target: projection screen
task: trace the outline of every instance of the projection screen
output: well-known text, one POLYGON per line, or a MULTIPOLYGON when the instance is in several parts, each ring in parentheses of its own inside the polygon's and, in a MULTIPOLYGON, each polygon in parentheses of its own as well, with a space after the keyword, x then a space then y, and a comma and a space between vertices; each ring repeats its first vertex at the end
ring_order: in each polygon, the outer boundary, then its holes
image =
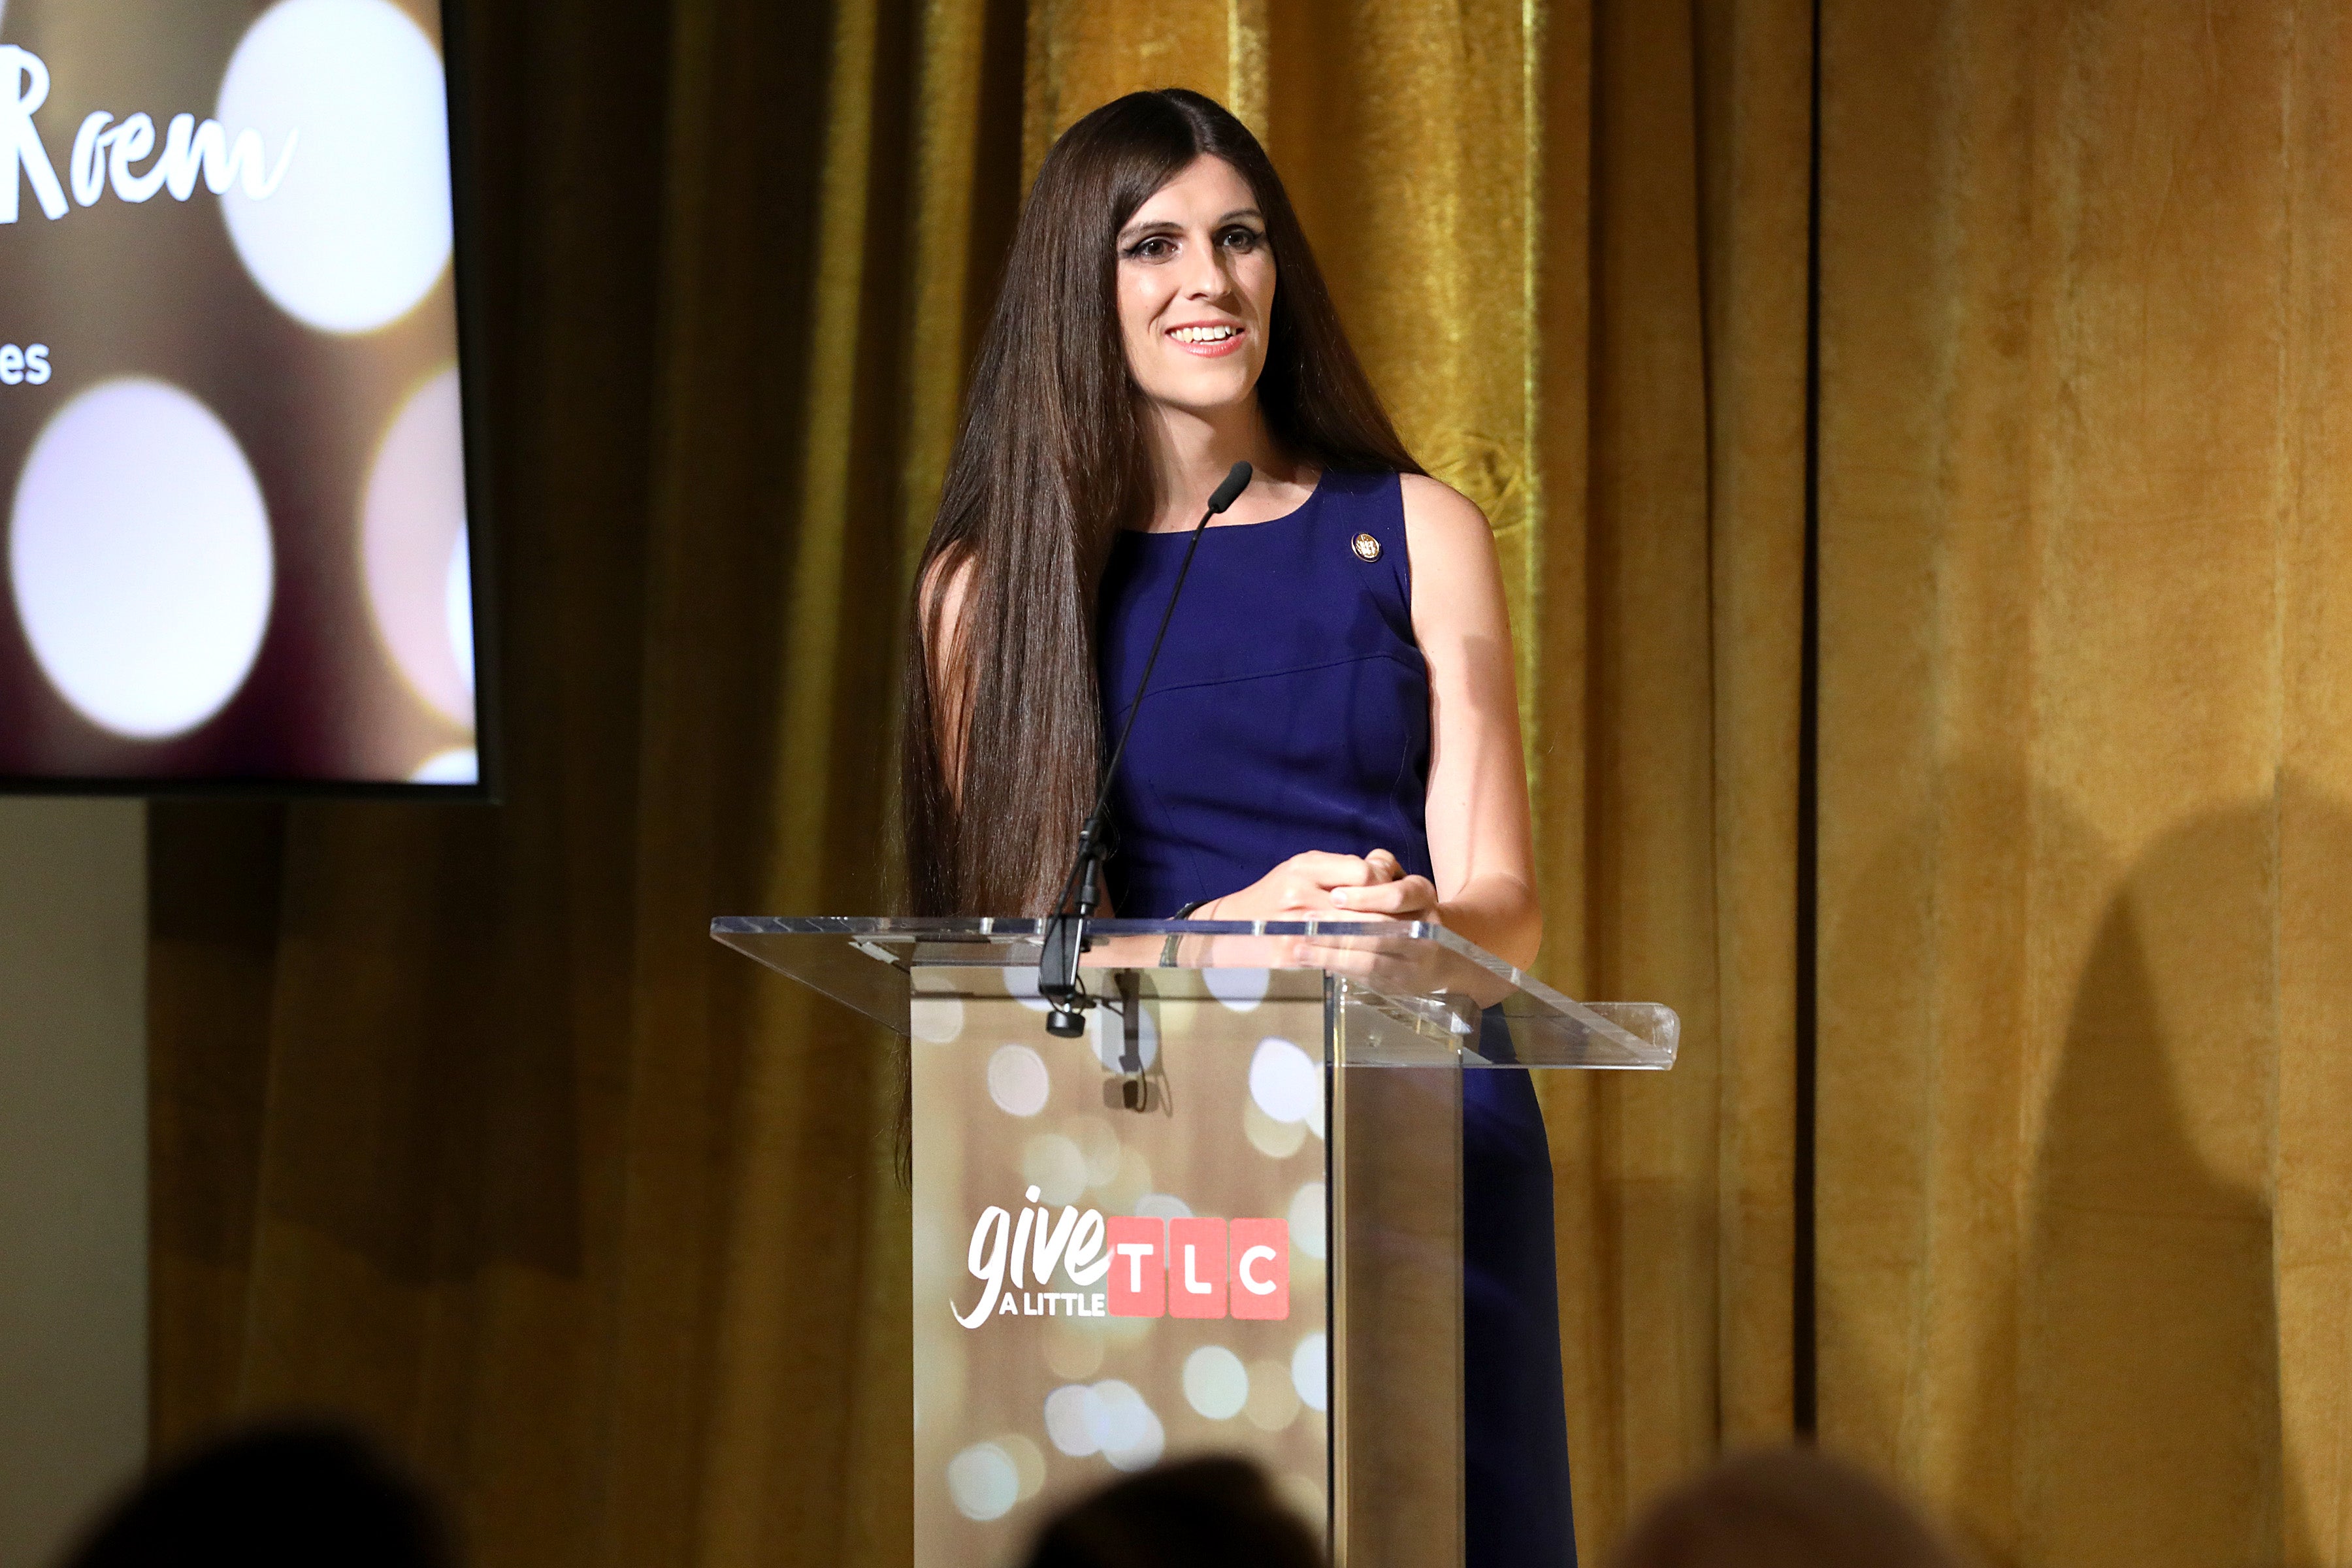
POLYGON ((14 789, 399 789, 459 795, 484 791, 484 533, 474 515, 460 340, 448 92, 439 5, 418 0, 0 0, 0 488, 7 594, 0 596, 0 786, 14 789))

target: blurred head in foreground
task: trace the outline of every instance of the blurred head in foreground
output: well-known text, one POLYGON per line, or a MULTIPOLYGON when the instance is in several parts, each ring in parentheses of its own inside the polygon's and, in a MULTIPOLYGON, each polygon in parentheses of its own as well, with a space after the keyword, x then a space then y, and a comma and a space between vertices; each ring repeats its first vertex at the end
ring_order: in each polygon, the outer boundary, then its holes
POLYGON ((1659 1500, 1633 1528, 1612 1560, 1613 1568, 1958 1568, 1958 1560, 1903 1501, 1862 1470, 1811 1449, 1791 1447, 1736 1456, 1659 1500))
POLYGON ((274 1567, 333 1563, 340 1568, 450 1568, 456 1560, 434 1510, 420 1490, 357 1437, 334 1426, 303 1422, 253 1429, 214 1442, 153 1472, 100 1521, 68 1568, 274 1567))
POLYGON ((1311 1531, 1276 1497, 1257 1468, 1239 1458, 1205 1458, 1162 1466, 1110 1486, 1066 1509, 1045 1525, 1026 1564, 1033 1568, 1323 1568, 1324 1555, 1311 1531))

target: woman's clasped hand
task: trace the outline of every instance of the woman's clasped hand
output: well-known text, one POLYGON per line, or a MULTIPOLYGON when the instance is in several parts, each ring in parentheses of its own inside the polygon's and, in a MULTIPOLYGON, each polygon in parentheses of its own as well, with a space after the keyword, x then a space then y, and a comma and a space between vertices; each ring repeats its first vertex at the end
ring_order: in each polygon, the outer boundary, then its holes
POLYGON ((1365 857, 1312 850, 1290 857, 1249 887, 1207 902, 1194 912, 1195 919, 1220 921, 1293 921, 1328 918, 1336 913, 1358 918, 1434 921, 1439 915, 1436 891, 1429 878, 1406 873, 1395 854, 1379 847, 1365 857))

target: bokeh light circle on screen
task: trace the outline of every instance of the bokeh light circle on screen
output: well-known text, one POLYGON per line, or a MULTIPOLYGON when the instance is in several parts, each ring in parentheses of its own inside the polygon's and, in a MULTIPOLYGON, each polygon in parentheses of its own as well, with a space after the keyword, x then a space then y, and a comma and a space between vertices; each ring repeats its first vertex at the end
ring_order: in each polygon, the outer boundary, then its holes
POLYGON ((1200 1415, 1211 1420, 1227 1420, 1241 1413, 1248 1400, 1251 1384, 1246 1368, 1239 1357, 1227 1348, 1213 1344, 1195 1349, 1187 1359, 1182 1373, 1182 1386, 1188 1403, 1200 1415))
POLYGON ((439 714, 468 729, 474 724, 469 595, 466 580, 467 521, 460 383, 455 367, 433 376, 404 404, 381 438, 361 505, 362 553, 369 604, 381 642, 411 688, 439 714))
POLYGON ((1301 1185, 1295 1194, 1287 1211, 1287 1223, 1292 1244, 1302 1255, 1318 1259, 1325 1258, 1327 1244, 1327 1189, 1322 1182, 1310 1182, 1301 1185))
POLYGON ((1074 1142, 1061 1134, 1046 1133, 1031 1137, 1022 1149, 1021 1169, 1024 1179, 1040 1190, 1041 1201, 1048 1206, 1075 1204, 1084 1194, 1089 1182, 1087 1161, 1074 1142))
POLYGON ((1036 1495, 1042 1489, 1047 1476, 1046 1462, 1042 1452, 1034 1441, 1021 1433, 1006 1433, 993 1439, 995 1446, 1012 1460, 1018 1474, 1019 1483, 1018 1498, 1024 1500, 1036 1495))
POLYGON ((1328 1342, 1324 1334, 1318 1331, 1307 1335, 1295 1349, 1290 1364, 1291 1378, 1299 1399, 1307 1407, 1321 1412, 1328 1407, 1328 1342))
POLYGON ((1008 994, 1032 1011, 1042 1014, 1051 1012, 1051 1005, 1037 990, 1039 970, 1034 966, 1007 966, 1000 972, 1003 986, 1008 994))
POLYGON ((947 1476, 950 1495, 958 1510, 969 1518, 983 1521, 1000 1518, 1018 1501, 1020 1493, 1019 1468, 1013 1458, 996 1443, 983 1442, 967 1447, 949 1461, 947 1476))
POLYGON ((470 550, 467 529, 461 523, 452 545, 445 575, 444 620, 453 656, 469 698, 475 689, 470 550))
POLYGON ((948 1045, 961 1037, 965 1022, 963 1001, 957 996, 934 994, 922 995, 920 1005, 910 1010, 910 1032, 914 1038, 927 1044, 948 1045))
POLYGON ((244 684, 260 647, 272 605, 275 563, 266 506, 255 476, 236 438, 212 412, 185 391, 152 379, 129 378, 100 382, 53 416, 33 446, 15 493, 8 540, 8 567, 16 610, 42 671, 63 698, 91 722, 122 736, 156 741, 186 732, 214 716, 244 684))
POLYGON ((1085 1413, 1090 1439, 1115 1468, 1129 1472, 1140 1471, 1158 1462, 1165 1447, 1165 1430, 1159 1417, 1135 1388, 1123 1380, 1103 1380, 1091 1385, 1085 1413))
POLYGON ((1255 1099, 1243 1100, 1242 1121, 1246 1140, 1257 1151, 1271 1159, 1283 1160, 1294 1155, 1304 1145, 1307 1133, 1303 1122, 1276 1121, 1266 1115, 1255 1099))
POLYGON ((988 1090, 993 1102, 1008 1114, 1024 1118, 1034 1117, 1045 1109, 1050 1096, 1051 1079, 1047 1066, 1038 1053, 1024 1044, 1008 1044, 999 1047, 991 1056, 986 1073, 988 1090))
POLYGON ((1253 1010, 1263 1001, 1270 987, 1270 971, 1264 969, 1213 968, 1201 972, 1207 988, 1221 1003, 1233 1011, 1245 1013, 1253 1010))
POLYGON ((232 243, 255 282, 278 307, 310 327, 344 334, 373 332, 405 316, 431 291, 450 259, 452 235, 446 87, 441 58, 424 30, 391 0, 281 0, 250 26, 232 58, 221 88, 217 116, 229 132, 257 130, 274 159, 289 136, 299 139, 282 184, 267 198, 254 199, 237 186, 221 198, 232 243))
POLYGON ((1278 1122, 1307 1122, 1317 1113, 1322 1096, 1321 1074, 1315 1062, 1295 1043, 1272 1036, 1261 1040, 1253 1057, 1248 1084, 1253 1100, 1266 1116, 1278 1122))
POLYGON ((1104 1186, 1115 1180, 1119 1168, 1122 1145, 1118 1136, 1099 1117, 1076 1117, 1066 1124, 1067 1135, 1085 1163, 1088 1185, 1104 1186))
POLYGON ((459 747, 442 751, 429 757, 411 773, 409 782, 432 784, 470 784, 479 782, 479 766, 478 754, 472 747, 459 747))
POLYGON ((1045 1421, 1049 1438, 1062 1453, 1076 1458, 1086 1458, 1100 1450, 1089 1416, 1089 1409, 1094 1398, 1091 1388, 1072 1383, 1055 1389, 1046 1396, 1044 1406, 1045 1421))

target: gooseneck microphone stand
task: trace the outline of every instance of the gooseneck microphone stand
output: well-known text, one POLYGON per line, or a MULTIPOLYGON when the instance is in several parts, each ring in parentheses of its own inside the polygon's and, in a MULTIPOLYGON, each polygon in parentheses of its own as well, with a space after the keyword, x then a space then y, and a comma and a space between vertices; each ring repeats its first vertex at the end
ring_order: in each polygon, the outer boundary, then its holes
POLYGON ((1045 1028, 1057 1037, 1075 1037, 1085 1031, 1084 1011, 1095 1004, 1079 981, 1079 957, 1090 943, 1085 929, 1098 902, 1108 799, 1201 536, 1212 519, 1225 510, 1251 482, 1254 469, 1248 462, 1238 462, 1215 489, 1191 537, 1116 745, 1104 770, 1096 800, 1083 825, 1074 861, 1060 894, 1044 926, 1037 991, 1050 1005, 1045 1028))

